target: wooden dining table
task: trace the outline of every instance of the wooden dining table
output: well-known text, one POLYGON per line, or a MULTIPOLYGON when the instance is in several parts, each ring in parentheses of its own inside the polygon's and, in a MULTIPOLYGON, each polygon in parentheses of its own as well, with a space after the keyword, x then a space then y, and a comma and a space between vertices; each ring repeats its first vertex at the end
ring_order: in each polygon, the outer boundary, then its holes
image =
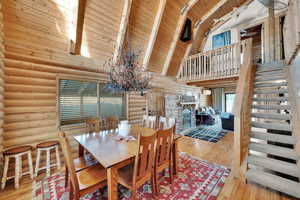
MULTIPOLYGON (((79 143, 79 156, 83 156, 84 149, 90 153, 107 171, 108 198, 110 200, 114 200, 118 199, 117 183, 116 178, 118 174, 117 171, 118 169, 127 165, 134 161, 135 156, 138 150, 138 140, 130 141, 122 141, 118 140, 118 130, 113 131, 103 131, 95 133, 88 133, 77 135, 72 137, 79 143)), ((173 160, 174 172, 177 173, 177 163, 178 157, 177 142, 181 135, 176 135, 175 138, 173 153, 173 160)), ((136 138, 137 138, 137 133, 133 133, 132 130, 129 134, 136 138)))

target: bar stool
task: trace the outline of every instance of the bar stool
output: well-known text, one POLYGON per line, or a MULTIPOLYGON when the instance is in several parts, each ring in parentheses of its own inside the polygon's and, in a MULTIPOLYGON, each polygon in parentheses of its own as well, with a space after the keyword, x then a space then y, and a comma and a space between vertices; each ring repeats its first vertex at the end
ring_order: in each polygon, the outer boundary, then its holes
POLYGON ((61 166, 59 152, 59 142, 57 141, 49 141, 47 142, 43 142, 38 144, 37 147, 37 156, 35 168, 35 177, 37 176, 39 171, 45 169, 46 169, 46 174, 48 178, 50 175, 50 168, 56 166, 59 170, 61 166), (46 151, 46 166, 39 168, 39 164, 42 151, 46 151), (56 154, 56 163, 51 165, 50 156, 51 150, 55 150, 56 154))
POLYGON ((20 147, 15 147, 7 150, 3 152, 3 154, 5 161, 2 179, 2 183, 1 188, 4 189, 7 180, 14 178, 15 186, 16 189, 20 188, 19 187, 19 179, 22 178, 23 175, 29 174, 32 180, 33 176, 33 172, 32 157, 31 153, 32 149, 32 146, 18 146, 20 147), (9 162, 10 158, 14 158, 15 160, 15 175, 10 177, 7 177, 8 168, 9 166, 9 162), (29 170, 26 172, 22 173, 22 156, 27 154, 28 158, 29 170))

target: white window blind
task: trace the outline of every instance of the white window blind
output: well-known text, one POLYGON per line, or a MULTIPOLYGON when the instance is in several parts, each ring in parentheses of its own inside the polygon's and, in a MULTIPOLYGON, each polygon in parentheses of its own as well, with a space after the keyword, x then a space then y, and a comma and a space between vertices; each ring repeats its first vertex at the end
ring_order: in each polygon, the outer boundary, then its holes
POLYGON ((60 80, 59 88, 60 92, 59 99, 59 110, 61 125, 69 124, 74 123, 78 123, 84 120, 84 119, 97 116, 98 99, 97 94, 97 82, 88 82, 72 80, 60 80))
POLYGON ((73 80, 59 80, 59 109, 60 125, 74 124, 83 122, 84 119, 95 117, 102 117, 117 116, 121 119, 126 119, 126 99, 124 93, 111 93, 104 89, 104 84, 100 84, 96 82, 92 82, 73 80))

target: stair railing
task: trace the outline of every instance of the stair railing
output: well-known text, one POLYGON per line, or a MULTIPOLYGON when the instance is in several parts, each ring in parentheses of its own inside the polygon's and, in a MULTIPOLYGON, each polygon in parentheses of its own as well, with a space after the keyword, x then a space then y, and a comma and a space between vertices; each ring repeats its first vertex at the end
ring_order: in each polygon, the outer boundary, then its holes
POLYGON ((245 48, 244 47, 247 42, 246 40, 230 45, 224 47, 193 55, 188 57, 181 68, 179 74, 177 78, 181 81, 187 82, 190 81, 198 81, 225 78, 235 77, 239 75, 240 69, 245 48))
POLYGON ((247 39, 244 44, 244 53, 242 58, 243 62, 241 67, 238 81, 236 91, 234 114, 235 114, 234 125, 234 146, 233 169, 233 173, 235 177, 241 178, 241 180, 245 180, 245 175, 247 164, 246 160, 248 153, 248 147, 250 138, 249 135, 251 128, 251 109, 253 93, 254 81, 256 71, 256 67, 253 63, 252 46, 252 39, 247 39))

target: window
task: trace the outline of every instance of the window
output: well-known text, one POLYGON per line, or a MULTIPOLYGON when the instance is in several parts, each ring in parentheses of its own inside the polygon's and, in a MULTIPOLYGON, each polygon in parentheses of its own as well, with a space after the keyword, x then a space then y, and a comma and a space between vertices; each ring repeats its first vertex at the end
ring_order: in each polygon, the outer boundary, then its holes
POLYGON ((115 94, 114 92, 113 94, 105 90, 104 85, 96 82, 81 81, 75 80, 59 80, 59 109, 60 125, 65 125, 77 123, 81 123, 85 119, 93 117, 100 117, 117 116, 121 119, 126 118, 126 95, 123 93, 115 94))
POLYGON ((126 96, 122 93, 117 94, 115 93, 111 93, 105 90, 104 84, 100 84, 99 88, 100 92, 99 91, 100 101, 100 109, 99 107, 101 117, 115 116, 119 116, 121 118, 126 118, 126 96))
POLYGON ((233 110, 234 102, 235 98, 235 94, 233 93, 226 93, 225 96, 225 112, 232 112, 233 110))
POLYGON ((224 32, 213 36, 212 41, 212 47, 213 49, 220 48, 224 46, 230 45, 231 43, 231 31, 226 31, 228 32, 224 32))

